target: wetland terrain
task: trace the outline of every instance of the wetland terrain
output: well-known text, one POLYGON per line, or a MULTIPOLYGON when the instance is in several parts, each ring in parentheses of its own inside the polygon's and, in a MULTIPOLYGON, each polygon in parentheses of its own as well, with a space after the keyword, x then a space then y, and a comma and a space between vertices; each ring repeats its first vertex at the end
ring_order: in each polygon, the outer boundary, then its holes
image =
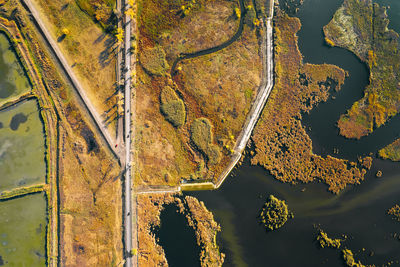
POLYGON ((279 0, 126 0, 3 0, 0 6, 0 266, 167 266, 238 267, 279 266, 400 266, 400 36, 400 2, 396 0, 279 0))

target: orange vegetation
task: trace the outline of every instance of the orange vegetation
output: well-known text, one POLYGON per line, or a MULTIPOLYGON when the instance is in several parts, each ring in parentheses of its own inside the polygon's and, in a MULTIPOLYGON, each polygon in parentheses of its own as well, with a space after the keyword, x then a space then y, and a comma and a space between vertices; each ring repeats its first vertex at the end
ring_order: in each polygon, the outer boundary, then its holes
POLYGON ((197 243, 201 248, 201 252, 200 259, 202 267, 211 266, 222 266, 225 254, 219 252, 219 249, 216 243, 216 234, 220 231, 220 227, 214 220, 212 213, 208 211, 203 202, 198 201, 196 198, 188 196, 184 198, 171 194, 151 194, 146 195, 139 195, 137 199, 138 203, 138 232, 139 248, 138 253, 139 266, 168 266, 162 247, 158 245, 154 235, 152 232, 152 227, 160 225, 160 215, 164 205, 170 204, 174 204, 178 206, 181 213, 185 214, 189 224, 196 232, 196 237, 197 243))
POLYGON ((303 64, 302 55, 298 49, 296 33, 302 27, 299 19, 290 17, 285 14, 278 12, 275 23, 275 64, 275 85, 267 104, 255 129, 253 138, 256 154, 252 159, 252 163, 262 165, 281 181, 293 183, 299 182, 310 182, 318 179, 329 185, 329 190, 336 193, 345 188, 347 184, 359 184, 364 178, 366 169, 370 169, 372 158, 361 159, 358 163, 350 162, 330 156, 322 157, 312 153, 312 142, 301 123, 302 112, 309 112, 317 103, 328 100, 329 92, 329 83, 337 83, 335 90, 339 90, 344 81, 346 74, 343 70, 333 65, 321 65, 303 64))
MULTIPOLYGON (((181 61, 177 66, 177 72, 171 77, 167 69, 163 75, 153 75, 143 68, 145 62, 139 61, 137 69, 137 98, 141 105, 136 105, 136 126, 137 168, 135 185, 177 185, 182 178, 190 180, 201 179, 211 180, 218 178, 230 160, 233 147, 245 120, 260 83, 262 66, 259 54, 259 42, 256 29, 245 25, 241 37, 223 50, 207 55, 181 61), (206 118, 211 122, 213 139, 209 146, 214 148, 213 152, 220 150, 220 164, 213 164, 193 143, 190 130, 193 122, 199 118, 206 118), (173 126, 162 113, 160 109, 160 94, 168 85, 185 104, 185 116, 178 128, 173 126)), ((139 5, 139 19, 138 53, 140 54, 156 45, 164 51, 170 67, 177 53, 196 51, 218 45, 232 37, 237 28, 238 21, 228 15, 235 5, 228 1, 196 1, 196 6, 186 16, 177 16, 175 3, 157 0, 146 1, 140 0, 139 5), (155 17, 148 8, 153 5, 162 9, 159 17, 155 17)))
POLYGON ((398 139, 397 139, 392 143, 380 150, 379 151, 379 156, 385 159, 389 159, 393 161, 400 161, 400 138, 398 139))
POLYGON ((348 49, 357 55, 369 68, 370 74, 369 81, 369 85, 365 88, 364 97, 353 104, 346 114, 342 115, 338 122, 338 126, 340 129, 340 134, 348 138, 353 138, 358 139, 373 132, 374 129, 382 126, 388 120, 399 112, 400 108, 400 79, 398 73, 400 66, 400 56, 398 49, 400 41, 399 34, 392 30, 388 30, 388 20, 385 7, 382 7, 370 0, 359 1, 357 0, 344 0, 342 8, 338 9, 329 24, 324 27, 324 32, 327 40, 332 40, 334 45, 348 49))

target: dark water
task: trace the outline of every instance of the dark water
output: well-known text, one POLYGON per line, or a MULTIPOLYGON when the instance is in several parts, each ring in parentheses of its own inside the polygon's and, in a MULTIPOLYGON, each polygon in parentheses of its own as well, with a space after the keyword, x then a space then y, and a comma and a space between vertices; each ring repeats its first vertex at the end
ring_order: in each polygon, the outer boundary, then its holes
MULTIPOLYGON (((318 226, 334 237, 340 237, 343 233, 349 237, 342 244, 354 252, 356 261, 360 260, 363 264, 374 264, 381 266, 391 261, 395 262, 390 266, 400 266, 400 240, 393 237, 393 233, 400 233, 400 224, 385 214, 387 209, 400 201, 400 164, 374 158, 373 167, 367 174, 364 182, 356 186, 348 186, 340 195, 333 195, 327 191, 327 186, 321 183, 291 185, 280 183, 261 167, 249 165, 248 160, 233 173, 217 191, 190 192, 190 194, 205 202, 208 209, 212 211, 217 222, 221 224, 222 231, 219 235, 220 248, 226 255, 224 266, 344 266, 340 251, 332 249, 320 249, 315 242, 318 226), (285 200, 296 217, 287 222, 285 226, 273 232, 267 232, 258 222, 259 212, 270 193, 285 200), (382 178, 376 178, 375 173, 381 169, 384 174, 382 178)), ((328 23, 334 13, 341 4, 342 0, 306 0, 297 15, 302 21, 303 27, 299 33, 299 47, 304 56, 304 61, 317 64, 326 63, 335 64, 347 70, 350 74, 340 92, 333 94, 336 98, 320 105, 308 115, 304 115, 303 123, 310 128, 309 133, 313 141, 313 148, 315 153, 324 155, 332 152, 334 147, 339 149, 339 157, 351 159, 377 150, 392 142, 400 134, 400 118, 396 115, 392 120, 369 136, 357 141, 344 139, 338 135, 338 130, 335 124, 339 118, 352 104, 363 96, 363 90, 368 83, 368 68, 351 53, 343 49, 326 47, 323 40, 322 27, 328 23)), ((398 31, 400 23, 400 0, 381 0, 380 3, 392 5, 388 13, 391 20, 389 26, 398 31)), ((197 254, 186 248, 182 253, 188 253, 194 258, 197 254)), ((173 241, 167 244, 172 248, 176 245, 173 241)), ((169 218, 173 223, 177 218, 169 218)), ((189 266, 183 264, 171 266, 189 266)))
MULTIPOLYGON (((339 149, 338 157, 356 160, 358 156, 365 155, 371 152, 373 153, 394 141, 396 138, 400 137, 400 116, 396 116, 383 126, 375 130, 374 133, 359 140, 350 140, 338 135, 339 131, 336 124, 341 115, 345 113, 352 105, 356 101, 363 97, 364 88, 368 85, 369 72, 366 65, 359 60, 355 55, 345 49, 328 47, 324 42, 322 28, 324 25, 328 24, 335 10, 340 7, 342 1, 338 0, 321 1, 319 0, 306 0, 303 6, 297 15, 301 20, 303 27, 298 33, 299 39, 299 47, 304 57, 305 62, 317 64, 327 63, 336 65, 349 72, 349 77, 346 79, 341 91, 337 93, 333 93, 334 99, 330 99, 325 103, 321 103, 308 114, 303 115, 303 122, 313 142, 313 152, 322 155, 332 154, 335 147, 339 149)), ((389 11, 395 11, 394 7, 389 11)), ((399 21, 399 17, 394 21, 399 21)))
POLYGON ((26 115, 22 113, 17 113, 19 114, 14 115, 11 120, 10 124, 10 128, 14 131, 18 130, 19 127, 21 123, 25 123, 27 121, 27 117, 26 115))
POLYGON ((159 243, 164 249, 166 257, 170 267, 181 266, 191 266, 195 267, 200 265, 199 257, 200 253, 200 249, 196 242, 195 233, 193 229, 188 225, 184 214, 179 213, 177 207, 173 205, 167 205, 161 213, 160 220, 161 218, 161 227, 155 230, 156 237, 159 238, 159 243), (173 246, 169 245, 173 243, 173 246))

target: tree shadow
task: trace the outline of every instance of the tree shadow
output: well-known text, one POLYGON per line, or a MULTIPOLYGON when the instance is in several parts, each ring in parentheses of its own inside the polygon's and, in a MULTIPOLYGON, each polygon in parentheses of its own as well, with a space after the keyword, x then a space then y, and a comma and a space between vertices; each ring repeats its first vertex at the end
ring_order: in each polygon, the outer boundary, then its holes
POLYGON ((99 58, 99 62, 102 67, 107 67, 105 66, 109 65, 113 58, 115 58, 117 53, 116 54, 117 46, 115 45, 116 43, 116 41, 114 37, 107 37, 107 38, 104 42, 105 48, 100 54, 98 60, 99 58))
POLYGON ((67 35, 66 34, 62 34, 59 38, 58 36, 57 42, 61 42, 65 39, 67 35))

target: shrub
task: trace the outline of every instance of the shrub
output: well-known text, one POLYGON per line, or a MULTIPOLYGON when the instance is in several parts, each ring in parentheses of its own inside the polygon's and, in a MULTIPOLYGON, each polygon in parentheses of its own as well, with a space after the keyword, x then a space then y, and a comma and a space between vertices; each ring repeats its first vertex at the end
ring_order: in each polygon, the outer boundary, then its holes
POLYGON ((166 120, 170 122, 174 127, 179 127, 183 125, 185 121, 186 116, 186 112, 184 102, 177 96, 175 92, 171 87, 167 86, 162 90, 160 99, 161 101, 160 109, 166 120))
POLYGON ((321 229, 317 237, 317 240, 322 248, 324 248, 326 247, 339 249, 341 245, 341 239, 332 239, 328 237, 327 233, 326 233, 323 231, 321 229))
POLYGON ((210 143, 212 143, 213 136, 212 133, 212 126, 209 120, 205 118, 199 118, 195 120, 194 120, 191 126, 191 136, 192 140, 197 147, 199 149, 204 152, 206 151, 210 143))
POLYGON ((288 207, 284 200, 280 200, 274 196, 270 195, 267 201, 264 205, 260 214, 261 222, 267 229, 271 231, 277 229, 281 227, 286 223, 288 219, 290 214, 289 213, 288 207))
POLYGON ((140 61, 143 67, 146 71, 152 75, 156 75, 161 76, 165 75, 166 70, 170 67, 169 66, 166 60, 166 56, 164 50, 158 45, 152 48, 150 48, 144 49, 140 54, 140 61))
POLYGON ((343 258, 347 266, 354 267, 366 267, 360 261, 356 262, 354 258, 353 252, 351 250, 347 249, 343 249, 342 251, 343 255, 343 258))
POLYGON ((216 164, 220 161, 221 155, 220 150, 218 146, 214 144, 210 144, 207 149, 206 151, 206 155, 210 164, 216 164))
POLYGON ((220 159, 220 152, 219 147, 213 144, 213 140, 212 127, 211 123, 208 119, 204 118, 199 118, 194 120, 191 126, 191 138, 193 142, 200 151, 206 156, 209 163, 214 164, 218 163, 220 159))

